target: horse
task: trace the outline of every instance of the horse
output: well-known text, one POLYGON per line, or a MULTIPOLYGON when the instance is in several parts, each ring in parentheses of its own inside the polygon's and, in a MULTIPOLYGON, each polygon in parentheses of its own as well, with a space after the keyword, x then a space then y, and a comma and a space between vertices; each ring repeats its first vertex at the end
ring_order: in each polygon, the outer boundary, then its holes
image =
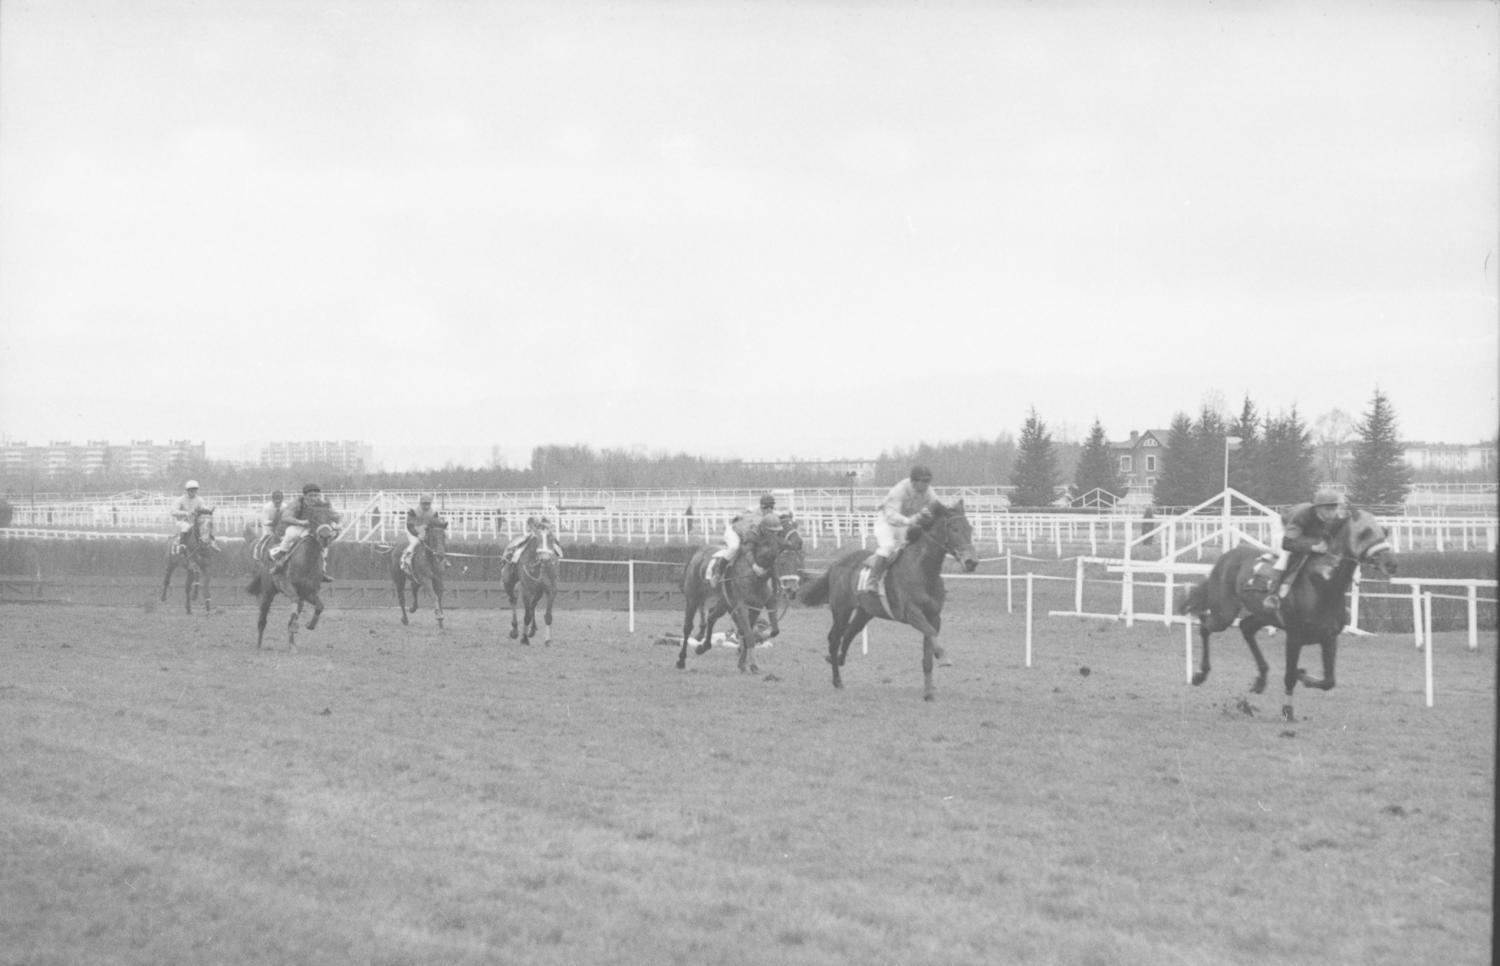
POLYGON ((428 525, 424 536, 412 553, 410 575, 403 569, 401 552, 392 552, 390 568, 403 625, 409 624, 407 607, 405 601, 405 588, 409 579, 411 584, 411 613, 417 611, 419 588, 426 587, 435 600, 434 612, 440 632, 444 628, 443 593, 443 570, 446 565, 446 521, 436 521, 428 525))
POLYGON ((212 612, 210 586, 210 566, 213 552, 212 508, 199 508, 194 510, 187 529, 182 535, 181 541, 169 539, 165 574, 162 587, 161 600, 166 601, 172 574, 179 565, 186 570, 185 598, 186 612, 192 614, 192 601, 201 589, 205 613, 212 612))
MULTIPOLYGON (((713 628, 717 620, 729 612, 730 607, 723 594, 709 594, 706 581, 702 580, 712 548, 704 547, 684 571, 683 583, 685 595, 689 600, 689 607, 698 615, 698 631, 691 636, 701 642, 695 649, 696 654, 705 654, 711 645, 713 628), (695 570, 700 579, 693 583, 696 593, 688 589, 695 570), (695 608, 691 603, 695 598, 697 603, 695 608)), ((770 625, 769 638, 779 636, 779 618, 797 597, 804 559, 803 540, 794 523, 789 523, 783 537, 783 546, 771 565, 773 587, 781 599, 780 615, 773 599, 763 612, 770 625)), ((685 667, 686 634, 683 649, 679 656, 678 668, 685 667)), ((756 623, 761 612, 756 611, 756 623)))
POLYGON ((1335 687, 1335 661, 1339 634, 1349 621, 1344 601, 1357 567, 1374 566, 1387 576, 1395 575, 1399 562, 1382 526, 1370 512, 1356 509, 1330 542, 1329 553, 1309 555, 1288 579, 1291 586, 1277 613, 1264 608, 1265 589, 1249 589, 1263 553, 1243 544, 1226 551, 1214 564, 1206 580, 1193 586, 1178 606, 1178 613, 1198 617, 1202 661, 1191 682, 1200 686, 1211 672, 1209 636, 1227 628, 1240 616, 1239 627, 1258 669, 1250 691, 1263 694, 1269 668, 1255 637, 1262 628, 1277 627, 1286 632, 1284 682, 1286 699, 1281 712, 1287 721, 1295 721, 1291 694, 1299 681, 1307 687, 1327 691, 1335 687), (1301 648, 1315 642, 1321 647, 1323 678, 1318 680, 1299 668, 1301 648))
POLYGON ((944 655, 937 642, 945 593, 940 569, 950 554, 969 573, 979 564, 972 543, 972 527, 966 516, 962 499, 950 507, 936 502, 929 505, 931 517, 927 523, 908 526, 906 547, 887 565, 882 581, 885 601, 877 589, 860 589, 861 575, 869 555, 861 548, 842 555, 803 592, 803 602, 811 607, 829 603, 834 621, 827 636, 833 687, 843 688, 840 672, 853 638, 874 618, 888 619, 917 628, 923 635, 924 700, 933 701, 936 695, 932 677, 934 659, 944 655))
POLYGON ((557 586, 558 561, 562 554, 560 543, 550 528, 543 528, 523 545, 513 561, 507 562, 502 574, 502 583, 512 607, 511 639, 519 638, 522 645, 529 645, 531 637, 537 633, 536 606, 545 598, 544 624, 546 645, 552 642, 551 630, 557 586), (524 616, 518 625, 517 613, 518 601, 517 584, 520 588, 519 600, 524 608, 524 616))
MULTIPOLYGON (((685 670, 687 649, 695 619, 701 617, 712 599, 695 654, 704 654, 712 647, 711 630, 718 617, 728 613, 733 619, 739 639, 738 667, 741 672, 758 672, 752 652, 761 639, 758 624, 762 614, 769 612, 774 620, 776 591, 768 586, 765 576, 773 570, 786 545, 785 532, 766 531, 766 539, 742 546, 742 552, 730 561, 718 581, 711 580, 708 572, 718 548, 711 546, 700 547, 685 567, 682 584, 686 603, 682 640, 676 667, 685 670)), ((768 638, 778 635, 779 627, 773 625, 768 638)), ((795 540, 800 548, 800 534, 795 540)))
POLYGON ((289 553, 283 569, 273 576, 266 561, 257 560, 255 573, 247 589, 248 593, 259 596, 257 650, 263 646, 263 637, 273 599, 278 592, 297 601, 288 623, 288 644, 294 647, 299 620, 304 604, 312 603, 315 611, 307 624, 307 630, 314 630, 325 606, 320 595, 322 583, 322 552, 337 536, 336 514, 329 506, 310 506, 305 511, 312 526, 311 533, 298 540, 289 553))

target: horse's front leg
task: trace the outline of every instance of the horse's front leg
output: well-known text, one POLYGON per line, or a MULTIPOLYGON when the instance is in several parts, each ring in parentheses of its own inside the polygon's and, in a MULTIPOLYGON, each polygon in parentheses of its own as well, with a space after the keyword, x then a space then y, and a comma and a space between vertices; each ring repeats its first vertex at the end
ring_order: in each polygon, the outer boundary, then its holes
POLYGON ((1335 687, 1335 667, 1338 631, 1325 631, 1323 636, 1319 641, 1322 659, 1323 679, 1316 679, 1299 669, 1297 678, 1307 687, 1328 691, 1335 687))
POLYGON ((1292 701, 1293 691, 1301 676, 1299 667, 1300 653, 1303 643, 1299 636, 1288 631, 1285 647, 1285 667, 1284 676, 1285 700, 1282 710, 1283 718, 1289 722, 1296 721, 1292 701))
POLYGON ((705 612, 701 613, 700 632, 698 636, 699 643, 695 648, 695 654, 702 655, 712 650, 712 635, 713 629, 719 619, 728 613, 728 605, 721 599, 716 599, 711 608, 705 608, 705 612))
POLYGON ((932 673, 935 659, 941 649, 937 646, 938 629, 919 608, 911 608, 906 621, 923 633, 923 650, 922 665, 924 676, 923 700, 928 701, 935 701, 935 687, 932 673))
POLYGON ((432 590, 432 594, 435 601, 435 617, 440 631, 444 631, 444 612, 442 602, 443 595, 441 587, 435 580, 432 590))
POLYGON ((185 571, 186 578, 185 583, 185 613, 192 614, 192 607, 193 593, 195 586, 195 574, 190 568, 185 571))
POLYGON ((288 639, 290 647, 295 647, 295 638, 298 628, 299 620, 303 605, 303 601, 299 598, 295 607, 292 611, 288 624, 288 639))
POLYGON ((685 611, 681 645, 676 665, 677 669, 685 669, 688 646, 695 619, 701 607, 701 603, 694 600, 691 593, 687 593, 685 604, 685 611))
POLYGON ((736 603, 729 611, 740 637, 738 668, 742 673, 751 670, 750 663, 750 653, 754 646, 755 640, 755 628, 749 619, 746 606, 742 603, 736 603))
POLYGON ((270 592, 263 590, 260 598, 257 628, 257 650, 262 649, 264 633, 268 622, 268 615, 274 596, 274 591, 270 592))
POLYGON ((306 625, 308 630, 312 630, 316 629, 319 619, 324 610, 324 604, 319 593, 314 593, 310 600, 314 607, 314 612, 311 618, 306 625))
POLYGON ((1200 642, 1198 666, 1192 677, 1191 683, 1195 686, 1199 686, 1208 678, 1211 671, 1210 652, 1210 631, 1200 616, 1198 627, 1198 635, 1200 642))
POLYGON ((211 590, 210 577, 208 569, 204 569, 201 574, 200 581, 201 590, 205 614, 212 613, 211 590))
POLYGON ((555 592, 549 591, 546 596, 546 606, 544 615, 545 633, 545 644, 549 645, 552 641, 553 606, 555 597, 555 592))
POLYGON ((398 576, 395 580, 395 588, 396 596, 401 612, 401 620, 404 625, 409 625, 408 612, 406 605, 405 582, 404 576, 398 576))
POLYGON ((175 555, 169 555, 166 571, 163 582, 160 601, 165 602, 167 599, 171 577, 176 567, 175 555))

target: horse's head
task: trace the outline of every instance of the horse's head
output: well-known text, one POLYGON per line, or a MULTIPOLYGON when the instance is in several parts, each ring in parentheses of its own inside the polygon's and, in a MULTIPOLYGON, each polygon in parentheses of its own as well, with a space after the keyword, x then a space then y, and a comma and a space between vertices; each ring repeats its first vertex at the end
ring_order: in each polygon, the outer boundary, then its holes
POLYGON ((432 554, 440 559, 446 554, 446 538, 448 525, 446 521, 435 521, 426 527, 422 542, 432 554))
POLYGON ((535 553, 538 559, 545 561, 551 561, 561 556, 561 547, 558 539, 549 525, 537 528, 537 538, 534 544, 535 553))
POLYGON ((339 531, 337 526, 331 523, 325 522, 317 525, 314 531, 314 535, 317 541, 320 545, 325 547, 331 544, 337 537, 339 531))
POLYGON ((924 525, 916 525, 912 529, 933 541, 962 565, 966 572, 972 572, 978 567, 978 559, 972 544, 972 527, 967 518, 963 502, 961 498, 957 503, 947 506, 935 501, 928 506, 928 522, 924 525))
POLYGON ((1347 555, 1362 564, 1375 566, 1386 576, 1394 576, 1399 568, 1397 555, 1388 538, 1385 530, 1376 517, 1367 511, 1357 509, 1350 512, 1350 517, 1343 530, 1347 544, 1347 555))

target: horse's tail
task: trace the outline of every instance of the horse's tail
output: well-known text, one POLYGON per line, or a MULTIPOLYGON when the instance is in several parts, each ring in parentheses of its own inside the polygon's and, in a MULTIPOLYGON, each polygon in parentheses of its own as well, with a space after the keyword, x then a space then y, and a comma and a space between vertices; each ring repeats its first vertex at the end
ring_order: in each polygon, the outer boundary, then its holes
POLYGON ((246 589, 247 593, 253 596, 259 596, 262 591, 262 583, 263 575, 258 573, 252 579, 246 589))
POLYGON ((800 591, 799 595, 803 603, 808 606, 820 606, 829 602, 831 591, 831 570, 820 575, 800 591))
POLYGON ((1204 580, 1191 586, 1185 595, 1181 596, 1175 608, 1176 613, 1180 615, 1195 614, 1203 614, 1209 609, 1208 594, 1208 581, 1204 580))

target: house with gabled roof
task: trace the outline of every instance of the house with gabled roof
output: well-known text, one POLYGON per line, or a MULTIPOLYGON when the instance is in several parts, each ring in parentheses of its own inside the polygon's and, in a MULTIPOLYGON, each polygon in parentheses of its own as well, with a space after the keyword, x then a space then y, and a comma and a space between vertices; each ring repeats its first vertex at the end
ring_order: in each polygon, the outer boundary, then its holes
POLYGON ((1132 430, 1127 441, 1111 442, 1109 446, 1121 477, 1131 491, 1151 493, 1164 467, 1164 458, 1168 448, 1168 431, 1164 429, 1149 429, 1143 432, 1132 430))

